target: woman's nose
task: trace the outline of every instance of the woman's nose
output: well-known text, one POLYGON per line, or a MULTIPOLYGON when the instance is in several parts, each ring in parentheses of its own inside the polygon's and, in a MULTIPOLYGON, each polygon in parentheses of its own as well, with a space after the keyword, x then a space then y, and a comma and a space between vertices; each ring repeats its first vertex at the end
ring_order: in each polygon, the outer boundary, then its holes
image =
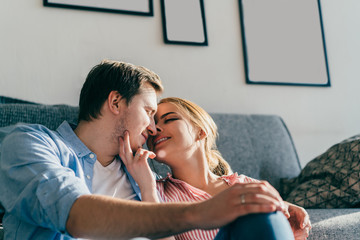
POLYGON ((158 125, 156 125, 156 128, 157 132, 162 132, 162 128, 158 125))

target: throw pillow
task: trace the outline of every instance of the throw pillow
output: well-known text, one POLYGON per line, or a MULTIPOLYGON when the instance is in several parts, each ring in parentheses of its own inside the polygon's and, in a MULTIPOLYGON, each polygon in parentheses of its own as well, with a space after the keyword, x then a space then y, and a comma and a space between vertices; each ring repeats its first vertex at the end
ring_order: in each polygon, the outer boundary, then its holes
POLYGON ((307 164, 298 177, 288 180, 282 178, 282 191, 284 199, 289 202, 299 205, 305 208, 343 208, 358 207, 360 203, 360 135, 356 135, 333 146, 324 153, 311 161, 307 164))

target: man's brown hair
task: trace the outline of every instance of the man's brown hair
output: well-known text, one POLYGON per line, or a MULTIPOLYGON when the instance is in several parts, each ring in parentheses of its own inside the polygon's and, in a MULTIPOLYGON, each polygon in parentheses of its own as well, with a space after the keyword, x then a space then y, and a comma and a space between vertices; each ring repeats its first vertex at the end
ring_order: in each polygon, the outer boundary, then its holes
POLYGON ((104 60, 99 64, 92 68, 88 75, 80 93, 79 106, 79 115, 78 122, 82 120, 87 121, 98 118, 102 106, 112 91, 116 91, 125 99, 127 104, 129 104, 135 95, 139 94, 142 86, 146 83, 150 84, 155 90, 159 94, 164 90, 159 76, 145 67, 138 66, 128 63, 108 60, 104 60))

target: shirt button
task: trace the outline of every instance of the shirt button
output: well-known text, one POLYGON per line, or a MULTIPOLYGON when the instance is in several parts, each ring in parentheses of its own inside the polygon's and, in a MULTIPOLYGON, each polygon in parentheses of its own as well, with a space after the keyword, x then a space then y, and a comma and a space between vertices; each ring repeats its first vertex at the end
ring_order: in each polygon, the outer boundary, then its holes
POLYGON ((89 156, 92 160, 95 156, 94 154, 90 154, 89 156))
POLYGON ((86 179, 90 179, 91 178, 90 175, 85 176, 88 178, 86 179))

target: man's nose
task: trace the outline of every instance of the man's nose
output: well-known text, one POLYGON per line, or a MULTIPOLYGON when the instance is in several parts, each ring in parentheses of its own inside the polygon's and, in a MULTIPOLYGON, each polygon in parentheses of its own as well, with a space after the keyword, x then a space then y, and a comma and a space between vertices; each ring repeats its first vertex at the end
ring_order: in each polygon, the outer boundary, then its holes
POLYGON ((147 129, 149 133, 149 135, 154 136, 157 134, 157 128, 155 124, 155 121, 151 121, 151 122, 147 129))

